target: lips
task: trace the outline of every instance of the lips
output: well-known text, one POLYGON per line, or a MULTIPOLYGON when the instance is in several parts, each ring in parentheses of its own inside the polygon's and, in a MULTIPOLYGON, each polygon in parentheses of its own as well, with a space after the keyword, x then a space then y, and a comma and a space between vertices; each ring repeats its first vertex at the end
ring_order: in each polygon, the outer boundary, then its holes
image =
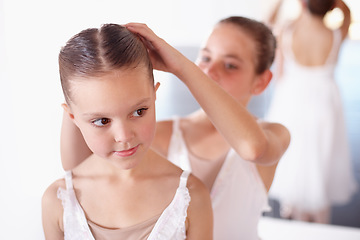
POLYGON ((134 147, 126 150, 118 151, 114 151, 114 154, 120 157, 127 157, 131 156, 135 154, 138 148, 138 145, 134 147))

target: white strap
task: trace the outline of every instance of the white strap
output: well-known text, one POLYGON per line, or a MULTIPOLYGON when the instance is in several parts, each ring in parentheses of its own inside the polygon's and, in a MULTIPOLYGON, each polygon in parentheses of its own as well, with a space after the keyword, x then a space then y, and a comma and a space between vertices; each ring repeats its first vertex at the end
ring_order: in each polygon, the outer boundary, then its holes
POLYGON ((66 170, 65 175, 66 189, 73 189, 72 177, 72 173, 70 169, 69 171, 67 171, 66 170))
POLYGON ((190 175, 190 171, 185 171, 185 169, 182 173, 182 174, 180 178, 179 188, 185 188, 187 184, 188 176, 190 175))
POLYGON ((178 116, 174 116, 173 119, 173 129, 172 127, 173 134, 176 132, 178 132, 180 128, 179 129, 180 119, 178 116))

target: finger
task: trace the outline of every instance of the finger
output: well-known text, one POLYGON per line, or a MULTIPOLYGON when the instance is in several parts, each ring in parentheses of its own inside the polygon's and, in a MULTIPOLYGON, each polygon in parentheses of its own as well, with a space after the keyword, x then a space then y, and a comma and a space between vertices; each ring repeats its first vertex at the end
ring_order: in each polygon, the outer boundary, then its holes
POLYGON ((129 23, 124 25, 128 30, 132 32, 140 35, 144 38, 149 42, 150 42, 152 46, 155 46, 155 43, 158 38, 158 37, 146 24, 140 23, 129 23))

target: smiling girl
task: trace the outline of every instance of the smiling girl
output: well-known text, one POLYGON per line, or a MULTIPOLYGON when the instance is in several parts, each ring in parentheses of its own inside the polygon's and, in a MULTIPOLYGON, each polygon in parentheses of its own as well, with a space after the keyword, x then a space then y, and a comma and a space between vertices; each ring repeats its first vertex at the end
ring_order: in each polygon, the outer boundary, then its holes
POLYGON ((154 85, 152 65, 145 46, 139 38, 124 27, 113 24, 107 24, 98 29, 87 29, 72 37, 61 50, 59 56, 60 77, 66 102, 63 106, 67 115, 80 131, 87 145, 93 153, 79 165, 66 173, 65 178, 56 181, 44 193, 42 204, 43 216, 43 226, 46 239, 82 239, 208 239, 212 239, 212 213, 209 193, 201 182, 187 171, 183 171, 149 148, 154 137, 156 121, 155 114, 155 95, 158 85, 154 85))

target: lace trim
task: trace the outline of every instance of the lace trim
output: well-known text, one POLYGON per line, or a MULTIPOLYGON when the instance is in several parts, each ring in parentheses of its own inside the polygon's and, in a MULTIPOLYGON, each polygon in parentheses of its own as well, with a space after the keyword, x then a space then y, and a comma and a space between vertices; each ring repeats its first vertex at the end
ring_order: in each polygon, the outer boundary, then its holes
POLYGON ((64 233, 64 240, 95 240, 88 226, 83 210, 80 206, 76 201, 75 193, 74 193, 73 189, 66 190, 59 187, 57 194, 58 198, 62 200, 62 204, 64 209, 63 213, 64 233), (80 224, 85 223, 87 224, 80 224))
MULTIPOLYGON (((175 240, 186 239, 186 232, 185 223, 187 215, 187 211, 191 198, 186 184, 189 173, 184 171, 181 177, 180 183, 173 200, 161 215, 147 240, 166 240, 170 239, 175 240)), ((63 214, 64 232, 64 240, 95 240, 90 230, 83 210, 77 200, 72 186, 67 186, 67 189, 59 188, 57 192, 57 196, 62 202, 64 210, 63 214)), ((71 175, 66 177, 71 179, 71 175)))
POLYGON ((169 239, 179 240, 182 239, 186 239, 186 232, 185 223, 187 216, 187 209, 191 200, 190 195, 188 190, 185 186, 184 188, 179 188, 176 193, 174 200, 164 212, 162 217, 160 217, 148 239, 150 240, 169 239))

